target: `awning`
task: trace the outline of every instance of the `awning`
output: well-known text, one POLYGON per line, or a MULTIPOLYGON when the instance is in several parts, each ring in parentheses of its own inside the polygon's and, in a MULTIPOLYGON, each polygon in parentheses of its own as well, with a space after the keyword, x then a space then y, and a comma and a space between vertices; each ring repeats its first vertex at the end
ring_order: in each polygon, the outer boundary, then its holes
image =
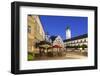
POLYGON ((54 45, 53 48, 62 48, 62 47, 58 45, 54 45))
POLYGON ((46 41, 40 41, 37 45, 39 46, 37 47, 45 48, 46 48, 46 49, 51 47, 51 43, 46 41))

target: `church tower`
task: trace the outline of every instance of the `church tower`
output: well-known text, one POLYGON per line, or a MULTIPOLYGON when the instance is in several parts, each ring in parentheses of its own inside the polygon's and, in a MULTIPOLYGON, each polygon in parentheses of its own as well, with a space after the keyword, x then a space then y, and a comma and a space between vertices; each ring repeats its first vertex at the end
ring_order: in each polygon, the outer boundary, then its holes
POLYGON ((69 27, 67 27, 66 30, 66 39, 70 39, 71 37, 71 31, 69 27))

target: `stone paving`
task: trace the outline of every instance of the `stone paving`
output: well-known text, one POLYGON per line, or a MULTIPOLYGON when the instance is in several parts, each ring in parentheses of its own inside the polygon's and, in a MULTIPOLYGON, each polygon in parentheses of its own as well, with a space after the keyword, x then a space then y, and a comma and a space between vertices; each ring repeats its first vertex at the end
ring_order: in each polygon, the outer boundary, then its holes
POLYGON ((34 60, 56 60, 69 59, 83 59, 88 57, 89 56, 85 56, 80 53, 74 52, 67 52, 65 55, 61 56, 55 56, 51 57, 45 56, 45 55, 37 58, 34 60))

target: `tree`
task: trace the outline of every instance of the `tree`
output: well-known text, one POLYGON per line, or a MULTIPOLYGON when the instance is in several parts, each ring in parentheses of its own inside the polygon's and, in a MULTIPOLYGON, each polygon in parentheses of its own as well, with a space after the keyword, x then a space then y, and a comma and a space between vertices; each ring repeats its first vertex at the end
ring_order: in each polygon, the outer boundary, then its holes
POLYGON ((82 46, 81 44, 81 46, 84 51, 84 48, 87 48, 87 45, 83 44, 82 46))
POLYGON ((77 48, 81 48, 80 44, 79 46, 78 44, 77 48))

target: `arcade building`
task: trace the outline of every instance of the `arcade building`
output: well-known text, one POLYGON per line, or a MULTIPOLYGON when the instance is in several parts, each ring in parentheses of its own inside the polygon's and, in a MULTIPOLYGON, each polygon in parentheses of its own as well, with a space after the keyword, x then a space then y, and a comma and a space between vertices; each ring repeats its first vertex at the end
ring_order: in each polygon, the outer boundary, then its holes
MULTIPOLYGON (((69 27, 67 27, 66 32, 66 39, 64 41, 65 48, 82 48, 87 49, 88 45, 88 34, 85 34, 74 37, 71 37, 71 31, 69 27)), ((87 51, 86 49, 85 51, 87 51)))

